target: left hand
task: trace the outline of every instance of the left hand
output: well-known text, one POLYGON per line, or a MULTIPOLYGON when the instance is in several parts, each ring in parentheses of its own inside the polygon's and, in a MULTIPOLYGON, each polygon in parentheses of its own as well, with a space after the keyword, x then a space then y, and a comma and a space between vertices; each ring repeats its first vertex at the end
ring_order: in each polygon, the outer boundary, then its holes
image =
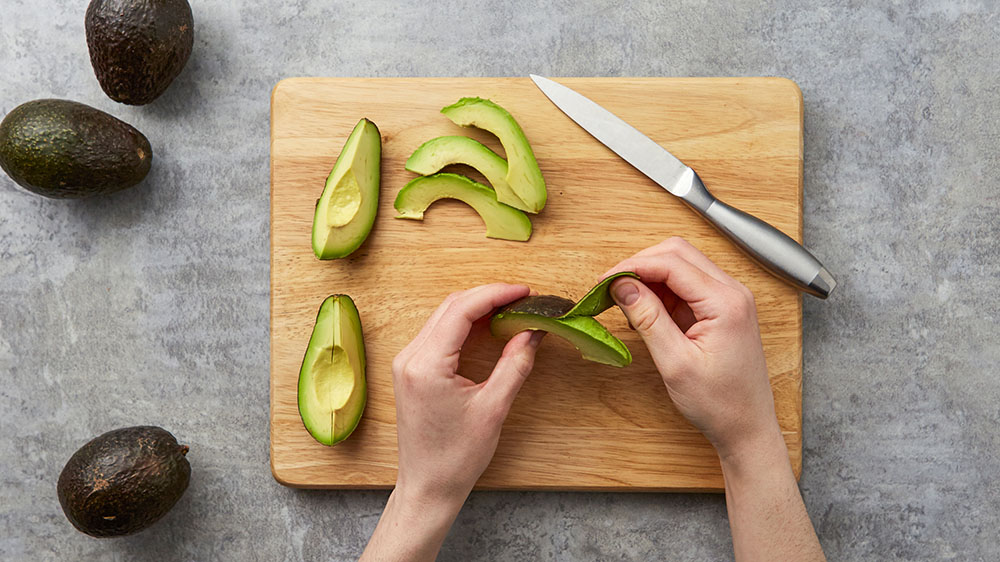
POLYGON ((392 365, 397 415, 399 466, 396 489, 399 494, 430 503, 462 504, 494 456, 502 425, 514 399, 533 366, 535 351, 544 333, 520 333, 508 342, 490 377, 479 385, 458 373, 461 349, 475 321, 488 315, 495 309, 529 294, 528 287, 521 285, 491 284, 452 294, 434 312, 416 338, 399 353, 392 365))

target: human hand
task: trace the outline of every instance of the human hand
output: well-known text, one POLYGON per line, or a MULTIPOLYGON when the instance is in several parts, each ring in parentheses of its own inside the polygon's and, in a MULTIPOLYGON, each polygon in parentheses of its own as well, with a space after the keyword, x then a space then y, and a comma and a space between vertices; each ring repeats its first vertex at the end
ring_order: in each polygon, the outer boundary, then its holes
POLYGON ((397 489, 401 495, 420 497, 422 501, 443 502, 461 505, 495 453, 502 425, 517 393, 533 366, 535 352, 544 333, 524 332, 509 340, 490 377, 484 382, 477 384, 458 373, 460 351, 474 323, 497 308, 529 294, 528 287, 521 285, 491 284, 452 294, 434 312, 416 338, 397 355, 392 366, 397 415, 399 462, 397 489))
POLYGON ((617 272, 632 271, 640 275, 641 281, 626 277, 613 282, 611 294, 646 344, 673 401, 681 413, 709 439, 723 460, 765 443, 769 446, 781 439, 760 336, 753 295, 746 287, 728 275, 687 241, 675 237, 640 252, 616 265, 604 277, 617 272))

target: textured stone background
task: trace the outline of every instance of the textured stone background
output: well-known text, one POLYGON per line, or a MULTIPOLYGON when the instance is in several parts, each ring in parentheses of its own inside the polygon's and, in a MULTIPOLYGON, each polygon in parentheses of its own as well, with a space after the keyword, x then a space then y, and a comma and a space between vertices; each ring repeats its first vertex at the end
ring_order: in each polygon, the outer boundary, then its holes
MULTIPOLYGON (((797 81, 805 96, 806 240, 842 282, 831 301, 805 300, 805 499, 830 560, 1000 560, 1000 387, 998 146, 1000 142, 1000 19, 997 2, 956 1, 832 2, 807 7, 797 0, 642 2, 557 1, 542 9, 525 0, 397 4, 383 1, 194 1, 196 48, 187 68, 161 100, 143 109, 121 106, 104 97, 91 71, 83 31, 84 0, 4 0, 0 24, 0 110, 4 114, 22 102, 41 97, 67 97, 110 111, 146 132, 155 147, 155 166, 144 186, 112 196, 74 203, 41 199, 0 176, 0 560, 349 560, 358 555, 375 524, 387 494, 380 492, 309 492, 286 489, 273 482, 268 466, 268 101, 277 80, 298 75, 328 76, 635 75, 663 76, 780 75, 797 81), (77 446, 107 429, 139 423, 162 424, 191 445, 194 480, 183 500, 154 530, 122 540, 99 541, 74 532, 60 511, 53 488, 60 468, 77 446)), ((474 493, 445 544, 440 560, 717 560, 732 557, 722 496, 553 493, 474 493)))

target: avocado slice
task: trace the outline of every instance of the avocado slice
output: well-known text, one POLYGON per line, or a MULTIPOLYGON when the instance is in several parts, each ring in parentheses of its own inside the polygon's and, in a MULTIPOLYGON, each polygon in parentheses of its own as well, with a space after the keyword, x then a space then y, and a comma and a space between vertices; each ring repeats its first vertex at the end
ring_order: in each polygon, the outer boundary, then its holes
POLYGON ((134 186, 145 178, 151 168, 152 152, 148 139, 133 127, 107 113, 86 105, 68 100, 44 99, 24 103, 8 113, 0 124, 0 166, 15 182, 31 192, 50 198, 81 198, 110 193, 134 186))
POLYGON ((86 12, 85 25, 87 42, 93 69, 102 88, 112 100, 131 105, 149 104, 164 92, 185 66, 192 52, 194 37, 194 25, 192 11, 187 0, 91 0, 86 12))
POLYGON ((147 528, 165 515, 183 495, 190 481, 191 467, 185 456, 190 448, 178 443, 174 436, 162 428, 153 426, 138 426, 118 429, 103 434, 88 442, 73 454, 59 475, 57 486, 58 499, 67 518, 79 531, 95 537, 111 537, 127 535, 147 528))
POLYGON ((587 316, 563 316, 573 306, 573 302, 565 298, 549 295, 525 297, 507 306, 491 318, 490 325, 491 332, 494 336, 509 339, 518 333, 527 330, 542 330, 566 339, 578 349, 584 359, 623 368, 631 363, 631 355, 626 346, 594 318, 587 316))
POLYGON ((579 350, 584 359, 617 367, 625 367, 631 363, 632 359, 629 349, 593 317, 615 304, 610 295, 610 285, 615 279, 625 276, 639 278, 634 272, 621 272, 604 279, 575 304, 571 300, 551 295, 529 296, 510 304, 492 317, 490 323, 491 332, 494 336, 508 339, 525 330, 539 330, 552 333, 567 340, 579 350))
POLYGON ((402 188, 396 198, 394 205, 399 214, 396 218, 422 220, 425 211, 435 201, 445 198, 457 199, 471 206, 482 218, 486 226, 486 237, 518 241, 527 241, 531 235, 531 222, 523 212, 498 202, 496 193, 488 187, 457 174, 449 173, 439 173, 429 176, 424 176, 413 179, 402 188))
POLYGON ((350 134, 326 181, 325 187, 316 207, 312 232, 312 248, 318 259, 334 259, 348 256, 364 243, 373 226, 378 206, 381 156, 381 135, 375 124, 367 119, 361 119, 350 134))
POLYGON ((332 295, 322 302, 301 368, 298 383, 298 405, 301 418, 307 430, 319 443, 332 446, 346 439, 358 425, 367 401, 366 357, 359 313, 352 299, 346 295, 332 295))
POLYGON ((538 212, 544 207, 547 197, 545 182, 533 152, 523 131, 512 115, 503 108, 490 100, 474 97, 466 97, 453 104, 442 109, 442 113, 456 124, 462 126, 473 126, 488 131, 497 137, 503 146, 507 159, 508 169, 506 180, 517 197, 526 205, 529 212, 538 212))
POLYGON ((409 171, 422 175, 431 175, 449 165, 464 164, 474 168, 486 177, 496 192, 498 201, 526 212, 535 212, 517 196, 507 182, 508 165, 506 161, 483 144, 471 138, 460 136, 443 136, 427 141, 415 150, 406 163, 405 168, 409 171))

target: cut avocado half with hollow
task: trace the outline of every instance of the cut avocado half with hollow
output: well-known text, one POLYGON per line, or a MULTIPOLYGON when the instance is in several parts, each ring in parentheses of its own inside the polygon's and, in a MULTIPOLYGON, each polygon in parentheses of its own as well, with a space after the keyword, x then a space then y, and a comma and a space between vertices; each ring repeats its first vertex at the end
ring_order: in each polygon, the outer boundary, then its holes
POLYGON ((526 205, 528 212, 538 212, 545 206, 547 194, 544 180, 534 154, 522 129, 509 112, 490 100, 474 97, 467 97, 442 109, 442 113, 456 124, 462 126, 471 126, 488 131, 499 139, 506 153, 508 169, 506 179, 514 193, 526 205))
POLYGON ((584 359, 617 367, 625 367, 633 361, 630 352, 623 342, 610 333, 594 316, 602 312, 614 304, 609 289, 613 280, 625 276, 639 278, 634 272, 623 272, 608 277, 592 289, 577 303, 562 297, 550 295, 529 296, 510 304, 492 317, 490 323, 491 333, 495 336, 508 339, 525 330, 539 330, 549 332, 567 340, 579 350, 584 359))
POLYGON ((370 232, 374 222, 378 206, 381 156, 381 139, 379 131, 374 123, 366 119, 361 119, 348 138, 327 180, 315 211, 312 233, 312 248, 318 259, 332 259, 346 257, 360 247, 370 232))
POLYGON ((517 241, 527 241, 531 235, 531 222, 523 212, 498 202, 496 194, 492 189, 460 175, 451 173, 439 173, 429 176, 424 176, 413 179, 402 188, 396 198, 394 205, 399 214, 396 218, 422 220, 425 210, 437 200, 448 198, 460 200, 470 206, 478 213, 486 224, 486 237, 517 241))
POLYGON ((426 142, 416 149, 406 162, 405 168, 409 171, 422 175, 431 175, 450 165, 465 164, 479 171, 490 183, 496 192, 498 201, 526 212, 535 212, 518 197, 507 182, 508 165, 506 161, 483 144, 469 137, 457 136, 442 136, 426 142))
POLYGON ((298 405, 301 418, 307 430, 321 444, 334 445, 346 439, 358 425, 366 404, 367 395, 365 350, 359 313, 352 299, 345 295, 331 295, 322 304, 301 366, 298 384, 298 405))

